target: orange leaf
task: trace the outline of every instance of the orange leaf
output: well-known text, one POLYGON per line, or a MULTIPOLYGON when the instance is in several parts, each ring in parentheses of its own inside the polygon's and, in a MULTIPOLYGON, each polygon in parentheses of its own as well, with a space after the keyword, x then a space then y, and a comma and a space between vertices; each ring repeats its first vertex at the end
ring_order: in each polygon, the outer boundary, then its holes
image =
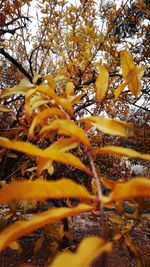
POLYGON ((67 251, 62 253, 57 256, 51 265, 48 266, 51 267, 58 267, 62 266, 62 263, 67 263, 67 266, 76 267, 90 267, 92 262, 99 256, 104 253, 107 253, 111 251, 112 250, 112 246, 110 242, 109 243, 105 243, 107 242, 101 238, 97 237, 86 237, 86 238, 82 240, 80 244, 76 253, 74 253, 67 251))
POLYGON ((119 183, 115 185, 112 191, 108 197, 103 196, 103 203, 105 204, 110 203, 114 201, 121 200, 125 200, 131 198, 136 198, 141 197, 145 198, 146 197, 150 197, 150 180, 144 177, 139 177, 131 179, 131 180, 124 183, 119 183))
MULTIPOLYGON (((65 152, 71 149, 73 149, 77 147, 78 146, 78 142, 77 142, 72 138, 60 138, 59 140, 55 142, 47 148, 44 150, 47 152, 51 152, 52 149, 57 150, 59 150, 61 152, 65 152)), ((54 171, 54 169, 52 165, 52 161, 46 159, 40 158, 38 158, 37 174, 38 172, 39 176, 44 169, 48 169, 49 174, 52 175, 54 171)))
POLYGON ((127 128, 131 128, 131 124, 117 120, 115 120, 107 118, 91 116, 86 118, 80 119, 78 121, 84 122, 88 124, 90 123, 92 128, 94 126, 102 132, 106 133, 107 134, 114 135, 118 135, 126 137, 128 136, 128 134, 125 129, 125 127, 127 128))
POLYGON ((58 119, 54 120, 48 125, 42 128, 42 131, 41 129, 40 134, 47 132, 54 131, 56 131, 57 129, 58 134, 62 135, 66 135, 71 136, 75 138, 83 143, 87 146, 91 145, 90 144, 88 137, 87 138, 86 134, 82 128, 78 126, 75 122, 70 120, 65 120, 58 119))
POLYGON ((100 181, 105 187, 109 189, 113 189, 116 183, 119 183, 117 181, 111 180, 104 177, 100 177, 100 181))
POLYGON ((45 109, 36 116, 33 121, 30 127, 29 132, 29 136, 33 137, 34 135, 34 130, 37 125, 41 123, 42 123, 42 122, 44 119, 54 115, 58 115, 57 116, 62 118, 64 119, 66 118, 66 114, 64 112, 57 108, 49 108, 45 109))
POLYGON ((130 148, 121 147, 117 146, 105 146, 107 147, 103 147, 99 149, 97 149, 93 151, 92 152, 93 155, 104 154, 113 154, 121 156, 126 156, 132 158, 137 158, 146 160, 150 160, 150 155, 148 154, 142 154, 130 148))
POLYGON ((52 149, 48 151, 44 150, 41 149, 32 144, 27 142, 15 141, 11 141, 8 139, 0 137, 0 146, 10 149, 19 151, 30 155, 34 155, 38 157, 49 159, 53 161, 60 162, 69 165, 73 166, 82 170, 86 172, 90 175, 91 175, 91 171, 75 156, 73 154, 62 152, 61 151, 52 149))
POLYGON ((94 196, 89 194, 88 192, 83 186, 76 183, 66 178, 61 178, 60 180, 54 181, 36 180, 38 181, 23 181, 13 182, 10 184, 6 185, 1 189, 0 190, 0 204, 6 203, 7 202, 8 203, 14 200, 31 200, 29 199, 38 200, 43 200, 49 198, 79 198, 92 200, 96 198, 94 196))
POLYGON ((45 93, 47 95, 57 103, 57 105, 61 105, 72 117, 73 115, 73 109, 71 104, 69 100, 65 98, 57 96, 53 89, 52 89, 49 87, 45 85, 41 85, 36 88, 37 90, 37 91, 45 93))
POLYGON ((59 221, 64 218, 72 216, 79 213, 93 211, 94 209, 95 208, 89 205, 81 204, 80 205, 74 208, 65 208, 67 207, 59 208, 53 208, 49 210, 34 216, 32 218, 30 221, 19 221, 14 223, 0 233, 0 250, 2 250, 8 246, 11 243, 21 237, 34 231, 35 230, 40 228, 50 223, 58 222, 59 221))

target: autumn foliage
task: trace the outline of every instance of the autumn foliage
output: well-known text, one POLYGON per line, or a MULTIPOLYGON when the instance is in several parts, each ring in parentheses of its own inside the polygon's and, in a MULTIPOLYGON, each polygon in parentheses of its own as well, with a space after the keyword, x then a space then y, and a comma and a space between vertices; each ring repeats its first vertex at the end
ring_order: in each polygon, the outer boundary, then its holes
MULTIPOLYGON (((94 260, 103 253, 108 256, 112 249, 112 245, 121 243, 126 245, 137 260, 142 259, 140 250, 131 237, 132 232, 137 225, 142 226, 142 210, 149 210, 150 184, 149 176, 144 175, 128 177, 125 173, 122 177, 103 177, 102 165, 97 160, 107 156, 104 167, 111 175, 111 170, 108 166, 112 159, 113 164, 112 168, 119 164, 124 171, 128 160, 135 159, 146 165, 150 158, 146 147, 140 150, 136 144, 135 126, 130 117, 137 112, 136 108, 147 110, 147 106, 142 107, 142 101, 148 98, 147 81, 147 55, 143 58, 143 50, 139 48, 137 59, 134 54, 139 44, 134 44, 134 49, 127 38, 134 33, 126 31, 127 36, 122 37, 121 28, 119 35, 113 33, 122 22, 126 27, 130 21, 128 11, 141 12, 142 22, 130 15, 133 28, 142 27, 145 34, 141 35, 142 43, 147 32, 147 28, 144 22, 148 15, 148 7, 145 1, 136 1, 131 6, 126 3, 117 7, 115 3, 100 4, 94 1, 82 1, 76 6, 65 1, 25 1, 7 1, 5 6, 1 0, 1 13, 0 34, 1 42, 0 51, 2 64, 0 68, 1 74, 0 114, 2 123, 0 140, 1 166, 1 172, 0 205, 8 204, 10 208, 14 202, 17 210, 22 205, 26 211, 33 209, 39 203, 44 204, 62 199, 62 207, 50 207, 45 211, 41 211, 28 220, 22 219, 13 222, 0 232, 0 251, 8 247, 16 249, 18 239, 40 228, 56 223, 60 223, 60 230, 51 228, 52 233, 59 236, 56 243, 61 242, 65 235, 70 243, 70 237, 63 224, 63 219, 85 212, 97 213, 101 225, 100 237, 86 237, 79 245, 75 253, 69 252, 69 245, 66 251, 57 256, 58 251, 64 250, 59 247, 52 257, 50 267, 60 267, 62 262, 68 262, 68 266, 78 267, 91 265, 94 260), (30 7, 38 9, 36 17, 32 17, 30 7), (134 212, 130 215, 125 209, 125 204, 130 208, 134 207, 134 212), (134 139, 135 146, 130 147, 127 143, 129 139, 134 139), (31 28, 31 20, 36 25, 37 35, 31 28), (9 169, 7 163, 12 160, 16 163, 9 169), (79 204, 74 206, 72 202, 76 198, 79 204), (73 178, 76 172, 78 179, 73 178)), ((146 137, 150 125, 146 125, 145 135, 146 137)), ((35 248, 42 246, 41 238, 35 248)), ((6 220, 13 215, 13 210, 6 220)), ((144 216, 149 221, 149 214, 144 216)), ((135 30, 134 35, 138 34, 135 30)))

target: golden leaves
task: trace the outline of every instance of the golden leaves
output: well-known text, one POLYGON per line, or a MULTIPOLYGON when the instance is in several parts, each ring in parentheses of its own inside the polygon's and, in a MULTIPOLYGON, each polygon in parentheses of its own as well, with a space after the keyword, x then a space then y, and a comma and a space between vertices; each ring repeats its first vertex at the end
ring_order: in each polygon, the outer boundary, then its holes
POLYGON ((104 66, 99 64, 97 67, 98 69, 98 75, 96 79, 95 86, 96 84, 96 97, 98 101, 102 101, 103 100, 105 96, 107 91, 108 85, 109 74, 107 70, 104 66))
POLYGON ((146 68, 146 66, 143 66, 139 67, 135 65, 132 57, 130 53, 126 50, 125 50, 120 53, 121 64, 122 70, 122 74, 125 81, 125 82, 118 86, 118 87, 115 91, 115 98, 117 99, 125 87, 128 85, 128 87, 132 94, 136 97, 137 97, 141 90, 141 79, 143 75, 146 68))
POLYGON ((57 108, 47 108, 45 109, 36 116, 35 117, 30 127, 29 132, 29 136, 34 137, 34 130, 37 125, 43 122, 43 120, 44 120, 49 117, 52 116, 54 116, 55 115, 64 119, 66 118, 66 114, 64 112, 57 108))
POLYGON ((94 196, 90 195, 86 189, 82 186, 66 178, 61 178, 60 180, 54 181, 36 180, 38 181, 23 181, 13 182, 10 184, 6 185, 1 189, 0 190, 0 204, 7 203, 8 203, 14 200, 43 200, 49 198, 79 198, 83 199, 94 200, 95 198, 94 196))
POLYGON ((77 125, 74 121, 68 120, 63 120, 57 119, 53 121, 46 126, 41 129, 40 134, 53 131, 57 131, 58 134, 62 135, 66 135, 71 136, 75 138, 83 143, 87 146, 90 146, 90 143, 88 137, 87 138, 86 134, 82 128, 77 125))
MULTIPOLYGON (((56 150, 61 152, 65 152, 71 149, 73 149, 77 147, 79 143, 72 138, 60 138, 59 140, 55 142, 44 150, 48 153, 49 152, 51 153, 52 148, 54 150, 56 150)), ((36 170, 38 174, 41 174, 42 171, 46 169, 47 169, 49 174, 52 175, 54 171, 53 164, 52 166, 52 161, 48 159, 38 158, 38 165, 36 170)))
POLYGON ((130 199, 128 198, 146 197, 150 197, 150 180, 147 178, 143 177, 139 177, 137 178, 133 178, 129 181, 122 183, 116 183, 112 191, 109 195, 108 197, 103 197, 103 200, 102 200, 104 204, 108 204, 114 201, 121 200, 130 199))
POLYGON ((32 218, 30 221, 19 221, 14 223, 0 233, 0 250, 2 250, 8 246, 11 243, 17 239, 29 233, 33 232, 33 231, 42 227, 50 223, 57 222, 64 218, 69 217, 82 212, 85 212, 94 210, 93 206, 82 204, 81 204, 74 208, 65 208, 67 207, 59 208, 54 208, 34 216, 32 218))
POLYGON ((45 75, 44 77, 47 81, 50 88, 53 90, 55 89, 55 80, 54 79, 51 75, 47 74, 49 75, 45 75))
POLYGON ((78 248, 77 252, 74 254, 71 252, 67 252, 69 251, 64 252, 59 255, 58 256, 49 267, 58 267, 62 266, 62 263, 66 262, 68 266, 75 267, 90 267, 92 262, 99 256, 105 252, 106 253, 110 252, 112 250, 112 246, 110 242, 108 243, 107 243, 102 239, 98 237, 85 237, 87 238, 83 239, 78 248))
POLYGON ((66 87, 66 94, 67 98, 71 98, 69 97, 74 96, 74 91, 75 87, 73 83, 71 82, 67 82, 66 87))
POLYGON ((73 115, 73 110, 72 106, 70 102, 67 98, 65 98, 58 96, 57 95, 54 90, 54 89, 51 88, 45 85, 41 85, 36 87, 37 91, 42 92, 49 96, 59 107, 59 105, 62 106, 72 117, 73 115))
POLYGON ((127 123, 117 120, 110 119, 108 118, 98 117, 90 116, 92 117, 88 117, 81 119, 79 119, 79 121, 87 123, 89 127, 90 125, 91 127, 95 126, 98 130, 107 134, 114 135, 118 135, 126 137, 128 136, 127 130, 126 132, 125 127, 127 128, 131 128, 131 124, 127 123))
POLYGON ((25 78, 23 78, 18 85, 14 86, 14 87, 3 90, 4 91, 0 94, 0 98, 6 97, 13 94, 21 94, 26 95, 26 93, 29 89, 34 88, 35 88, 35 85, 29 82, 29 80, 25 78))
POLYGON ((108 214, 108 218, 111 222, 115 222, 117 224, 124 225, 125 223, 123 219, 121 218, 122 217, 116 214, 110 214, 109 216, 108 214))
POLYGON ((91 171, 75 156, 69 153, 58 151, 60 150, 53 149, 53 148, 48 150, 44 149, 43 150, 28 142, 14 141, 10 141, 10 140, 5 138, 1 138, 0 141, 0 146, 10 149, 25 153, 39 157, 49 159, 49 160, 63 163, 67 165, 70 165, 80 169, 88 173, 89 174, 91 174, 91 171))
POLYGON ((137 158, 146 160, 150 160, 150 155, 148 154, 142 154, 130 148, 128 148, 117 146, 107 146, 103 147, 99 149, 93 150, 92 153, 93 155, 104 154, 113 154, 121 156, 124 156, 132 158, 137 158))

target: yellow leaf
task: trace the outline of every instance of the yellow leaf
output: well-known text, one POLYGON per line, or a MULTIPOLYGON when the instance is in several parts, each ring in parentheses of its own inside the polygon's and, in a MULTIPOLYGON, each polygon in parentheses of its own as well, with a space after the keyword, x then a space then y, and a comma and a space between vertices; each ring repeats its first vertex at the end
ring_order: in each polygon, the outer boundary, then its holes
POLYGON ((114 214, 110 214, 112 215, 108 215, 108 220, 111 220, 109 221, 114 222, 120 225, 124 225, 125 223, 123 219, 122 220, 121 216, 114 214))
POLYGON ((9 244, 21 237, 34 231, 35 230, 40 228, 50 223, 58 222, 59 221, 64 218, 72 216, 76 214, 84 212, 88 212, 94 210, 94 207, 93 207, 89 205, 80 204, 80 205, 74 208, 65 208, 67 207, 59 208, 54 208, 34 216, 32 218, 30 221, 19 221, 14 223, 0 233, 0 251, 7 247, 9 244))
POLYGON ((142 154, 130 148, 121 147, 117 146, 105 146, 107 147, 103 147, 99 149, 97 149, 93 151, 92 152, 93 155, 102 154, 113 154, 121 156, 124 156, 132 158, 137 158, 146 160, 150 160, 150 155, 148 154, 142 154))
POLYGON ((96 182, 94 177, 92 177, 91 181, 91 185, 92 191, 96 196, 97 193, 97 189, 96 182))
POLYGON ((68 99, 61 97, 57 96, 53 89, 52 89, 49 87, 45 85, 41 85, 36 88, 38 90, 36 91, 42 92, 49 96, 52 99, 56 101, 57 105, 61 105, 72 117, 73 115, 73 110, 72 105, 68 99))
POLYGON ((116 183, 116 181, 108 179, 104 177, 100 177, 100 181, 105 187, 109 189, 113 189, 116 183))
MULTIPOLYGON (((59 150, 61 152, 65 152, 71 149, 73 149, 77 147, 78 146, 78 142, 77 142, 72 138, 60 138, 59 140, 55 142, 47 148, 44 150, 47 152, 51 152, 52 149, 57 150, 59 150)), ((39 175, 40 175, 43 170, 46 168, 51 176, 54 172, 54 169, 51 160, 44 159, 42 158, 38 158, 38 162, 37 171, 39 175)))
POLYGON ((125 86, 128 84, 128 86, 132 94, 137 97, 141 90, 141 79, 143 75, 144 71, 146 67, 147 66, 138 67, 135 65, 132 57, 130 53, 126 50, 122 51, 120 55, 121 55, 121 64, 123 77, 125 80, 126 85, 125 86))
POLYGON ((58 138, 60 139, 49 146, 49 147, 45 149, 45 151, 49 151, 49 149, 60 150, 58 151, 64 152, 68 151, 68 150, 76 148, 78 145, 78 143, 75 138, 65 138, 61 137, 63 138, 58 138))
POLYGON ((79 198, 83 199, 94 200, 95 196, 89 194, 87 190, 81 185, 77 184, 69 179, 65 178, 61 178, 60 180, 54 181, 36 180, 38 181, 23 181, 13 182, 10 184, 6 185, 1 189, 0 190, 0 204, 6 203, 7 202, 8 203, 14 200, 31 200, 29 199, 38 200, 43 200, 47 198, 79 198))
POLYGON ((104 196, 103 199, 104 204, 110 203, 114 201, 121 200, 125 200, 131 198, 137 198, 142 197, 142 198, 146 197, 150 197, 150 180, 146 178, 142 177, 137 177, 139 178, 134 178, 127 182, 123 183, 116 184, 109 196, 107 197, 104 196))
POLYGON ((1 98, 14 94, 19 94, 26 95, 26 93, 29 89, 34 88, 35 88, 35 85, 31 83, 30 83, 28 79, 24 78, 25 79, 22 79, 18 85, 14 87, 3 90, 4 91, 0 94, 0 98, 1 98))
POLYGON ((10 249, 19 251, 21 248, 20 243, 15 241, 11 243, 10 242, 9 247, 10 249))
POLYGON ((34 252, 35 254, 38 253, 42 246, 44 240, 44 236, 42 236, 38 238, 35 243, 34 248, 34 252))
POLYGON ((8 106, 2 105, 0 103, 0 112, 12 112, 12 110, 7 107, 8 106))
POLYGON ((41 100, 34 102, 30 107, 30 116, 32 114, 33 110, 34 110, 43 105, 45 105, 49 103, 51 101, 49 100, 42 100, 41 98, 41 100))
POLYGON ((42 171, 47 169, 50 175, 52 175, 54 172, 54 168, 52 164, 52 161, 47 159, 39 158, 38 158, 37 162, 37 166, 36 170, 38 175, 39 175, 43 172, 42 171))
POLYGON ((40 134, 42 134, 46 132, 55 131, 57 130, 57 133, 61 135, 65 135, 74 137, 75 138, 83 143, 87 146, 90 146, 90 143, 88 137, 87 138, 86 134, 82 128, 78 126, 75 122, 70 120, 65 120, 58 119, 54 120, 46 126, 41 129, 40 134))
POLYGON ((26 92, 25 103, 25 116, 27 121, 30 121, 30 100, 33 94, 36 93, 37 90, 35 89, 29 89, 27 93, 26 92))
POLYGON ((32 80, 32 83, 35 84, 37 83, 38 79, 42 78, 42 76, 38 74, 34 74, 34 76, 32 80))
POLYGON ((59 229, 61 229, 62 237, 60 238, 61 240, 64 234, 63 232, 64 232, 63 228, 64 228, 61 222, 60 223, 56 222, 58 223, 53 223, 49 224, 44 227, 44 232, 50 236, 51 237, 55 237, 55 238, 58 242, 59 236, 59 229))
POLYGON ((120 95, 126 86, 128 84, 125 83, 123 83, 117 87, 114 93, 115 97, 115 99, 118 99, 120 95))
POLYGON ((48 263, 49 261, 50 263, 52 260, 56 253, 57 254, 58 253, 60 248, 59 249, 59 244, 56 240, 51 242, 50 242, 49 246, 50 254, 50 261, 49 260, 49 257, 48 259, 48 263), (52 259, 51 258, 52 256, 52 259))
POLYGON ((54 168, 52 164, 50 164, 47 169, 47 170, 49 174, 49 175, 53 175, 54 171, 54 168))
POLYGON ((70 97, 70 101, 72 105, 73 105, 77 104, 80 100, 80 99, 86 94, 82 93, 81 94, 70 97))
POLYGON ((134 241, 129 234, 126 234, 124 237, 124 241, 125 245, 127 245, 132 253, 138 258, 141 256, 139 247, 137 245, 134 241))
POLYGON ((113 237, 113 240, 117 241, 118 240, 122 237, 122 233, 118 233, 114 235, 116 236, 113 237))
POLYGON ((96 94, 97 100, 101 101, 103 100, 105 96, 107 91, 108 85, 109 74, 106 68, 102 65, 98 65, 98 75, 96 79, 96 94))
POLYGON ((33 121, 30 127, 29 132, 29 136, 33 137, 34 135, 34 130, 37 125, 42 123, 43 120, 51 116, 55 116, 54 115, 64 119, 66 118, 66 114, 64 112, 57 108, 48 108, 46 109, 45 109, 36 116, 33 121))
POLYGON ((53 90, 55 90, 55 81, 53 77, 49 75, 46 75, 44 76, 48 82, 49 87, 53 90))
POLYGON ((126 79, 126 78, 129 73, 129 72, 134 70, 136 66, 134 63, 133 59, 131 55, 127 50, 124 50, 120 52, 120 58, 122 70, 122 74, 124 79, 126 79))
POLYGON ((132 82, 131 85, 133 84, 136 89, 136 94, 129 88, 131 90, 132 94, 136 96, 140 93, 141 89, 141 81, 140 81, 144 73, 144 71, 146 67, 144 66, 140 67, 138 67, 136 68, 127 75, 125 82, 118 86, 117 89, 116 88, 114 95, 115 93, 115 99, 119 99, 117 98, 119 97, 121 93, 127 85, 131 82, 132 82))
POLYGON ((125 127, 127 128, 131 128, 131 124, 117 120, 115 120, 107 118, 91 116, 92 117, 89 117, 77 120, 82 122, 89 123, 90 121, 91 127, 94 126, 102 132, 106 133, 107 134, 114 135, 118 135, 126 137, 128 136, 128 134, 125 129, 125 127))
POLYGON ((67 266, 76 267, 90 267, 92 262, 99 256, 104 253, 107 253, 111 251, 112 247, 111 242, 107 243, 102 239, 98 237, 86 237, 86 238, 82 240, 80 244, 76 253, 74 253, 67 251, 62 253, 57 256, 51 265, 48 266, 51 267, 58 267, 62 266, 62 263, 67 263, 67 266))
POLYGON ((71 82, 67 82, 66 87, 66 94, 67 98, 74 95, 74 89, 75 87, 73 83, 71 82))
POLYGON ((32 144, 28 142, 14 141, 12 141, 8 139, 0 137, 0 146, 10 149, 15 150, 32 155, 39 157, 48 159, 52 161, 60 162, 64 164, 70 165, 80 169, 86 172, 90 175, 91 175, 91 171, 75 156, 73 154, 69 153, 62 152, 58 150, 50 149, 48 152, 39 148, 32 144))

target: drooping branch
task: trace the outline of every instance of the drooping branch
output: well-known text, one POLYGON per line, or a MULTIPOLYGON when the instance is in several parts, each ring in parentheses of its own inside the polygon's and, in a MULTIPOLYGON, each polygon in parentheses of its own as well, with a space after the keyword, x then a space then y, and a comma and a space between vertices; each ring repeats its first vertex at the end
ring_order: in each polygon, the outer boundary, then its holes
POLYGON ((16 67, 17 67, 18 70, 27 77, 30 82, 32 82, 32 77, 24 68, 17 60, 12 57, 9 53, 4 50, 4 48, 0 48, 0 54, 1 54, 6 58, 16 67))

